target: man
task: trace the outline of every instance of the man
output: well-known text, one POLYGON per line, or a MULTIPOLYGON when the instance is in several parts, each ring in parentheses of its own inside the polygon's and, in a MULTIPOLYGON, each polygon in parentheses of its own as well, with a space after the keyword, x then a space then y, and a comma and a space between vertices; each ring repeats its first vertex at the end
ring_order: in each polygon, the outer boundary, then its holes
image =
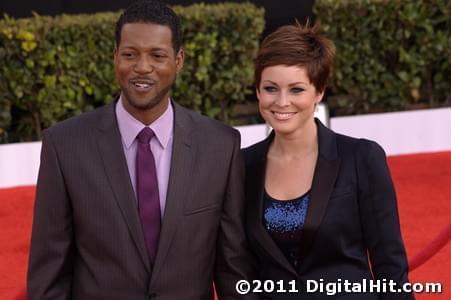
POLYGON ((134 2, 121 16, 116 25, 115 73, 122 93, 115 103, 60 123, 44 132, 35 208, 28 276, 28 299, 162 299, 213 299, 213 281, 221 299, 239 299, 243 297, 235 291, 235 283, 241 279, 251 279, 251 267, 243 231, 243 164, 239 149, 240 142, 238 132, 217 122, 182 108, 169 98, 169 91, 183 65, 182 33, 179 19, 171 9, 157 2, 134 2))

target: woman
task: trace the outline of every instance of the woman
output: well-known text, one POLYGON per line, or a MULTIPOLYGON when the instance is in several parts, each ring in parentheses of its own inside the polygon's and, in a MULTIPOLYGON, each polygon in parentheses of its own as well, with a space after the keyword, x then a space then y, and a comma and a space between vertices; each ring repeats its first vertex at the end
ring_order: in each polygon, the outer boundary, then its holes
POLYGON ((259 261, 259 280, 270 280, 259 287, 254 284, 254 291, 262 291, 266 299, 413 299, 411 293, 377 293, 377 286, 370 287, 370 279, 379 279, 380 291, 391 291, 388 285, 391 279, 397 284, 396 289, 407 282, 407 260, 401 236, 395 193, 383 149, 373 141, 358 139, 334 133, 314 117, 315 107, 322 99, 332 67, 335 46, 314 27, 297 25, 280 27, 263 41, 256 60, 255 78, 260 113, 273 130, 268 138, 244 150, 246 161, 247 229, 251 246, 259 261))

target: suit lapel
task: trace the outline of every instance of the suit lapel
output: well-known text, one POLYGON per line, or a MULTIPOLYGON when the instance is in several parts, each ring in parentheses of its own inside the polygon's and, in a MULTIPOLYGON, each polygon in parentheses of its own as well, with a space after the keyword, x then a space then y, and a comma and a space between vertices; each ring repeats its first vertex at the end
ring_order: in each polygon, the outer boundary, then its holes
POLYGON ((340 161, 338 155, 335 134, 330 130, 325 127, 316 119, 318 131, 318 139, 319 153, 315 169, 313 181, 310 196, 310 202, 305 221, 299 251, 299 258, 301 262, 301 266, 313 243, 315 237, 327 208, 328 201, 333 190, 339 169, 340 161))
POLYGON ((248 169, 249 174, 246 176, 250 181, 247 185, 249 198, 252 202, 249 206, 249 222, 250 230, 255 238, 258 242, 263 250, 267 252, 267 256, 272 258, 280 265, 291 272, 294 276, 298 276, 294 268, 265 229, 263 225, 263 207, 264 187, 267 161, 266 158, 269 147, 274 137, 274 132, 271 132, 267 139, 264 140, 260 146, 256 157, 253 164, 248 169))
POLYGON ((190 183, 190 179, 192 170, 192 162, 194 162, 195 148, 195 144, 191 143, 190 133, 192 128, 192 120, 188 113, 176 103, 172 102, 174 107, 174 123, 173 146, 169 180, 166 204, 164 216, 162 222, 162 226, 156 259, 152 274, 152 281, 158 278, 158 274, 161 270, 172 240, 179 226, 179 222, 183 212, 185 194, 190 183))
POLYGON ((104 164, 105 172, 110 184, 115 200, 128 227, 133 240, 139 252, 143 262, 150 273, 150 262, 147 252, 141 225, 137 208, 135 194, 131 182, 125 157, 115 114, 115 102, 107 106, 99 122, 98 140, 97 140, 99 152, 104 164))
MULTIPOLYGON (((333 190, 339 169, 340 161, 338 155, 335 134, 317 120, 319 153, 315 169, 313 181, 310 194, 310 202, 304 225, 302 237, 300 242, 299 255, 301 265, 309 251, 313 242, 327 208, 328 201, 333 190)), ((254 237, 260 245, 267 253, 268 257, 272 258, 280 265, 295 276, 297 276, 296 270, 286 258, 262 225, 263 223, 263 197, 266 167, 266 158, 269 147, 274 137, 274 131, 266 140, 262 142, 252 163, 246 171, 251 172, 245 176, 251 181, 247 185, 249 198, 253 201, 250 205, 249 216, 249 225, 254 237)))

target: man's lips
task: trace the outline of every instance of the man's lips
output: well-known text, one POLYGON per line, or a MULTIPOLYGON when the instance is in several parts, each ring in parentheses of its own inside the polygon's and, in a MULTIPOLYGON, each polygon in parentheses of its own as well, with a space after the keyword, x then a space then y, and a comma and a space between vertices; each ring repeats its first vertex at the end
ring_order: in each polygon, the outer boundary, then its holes
POLYGON ((146 92, 150 90, 156 83, 156 81, 151 79, 133 79, 129 81, 131 85, 135 87, 136 90, 140 92, 146 92))

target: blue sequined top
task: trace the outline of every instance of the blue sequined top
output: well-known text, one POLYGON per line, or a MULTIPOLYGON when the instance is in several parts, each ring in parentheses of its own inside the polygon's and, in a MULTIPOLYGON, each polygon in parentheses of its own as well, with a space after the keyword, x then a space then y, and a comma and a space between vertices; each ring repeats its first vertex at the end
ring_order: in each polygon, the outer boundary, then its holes
POLYGON ((283 201, 275 199, 268 195, 265 190, 264 197, 263 223, 265 228, 274 241, 279 247, 288 260, 292 263, 294 267, 297 267, 299 263, 298 259, 299 245, 303 227, 306 216, 309 203, 309 192, 293 200, 285 200, 283 201))

